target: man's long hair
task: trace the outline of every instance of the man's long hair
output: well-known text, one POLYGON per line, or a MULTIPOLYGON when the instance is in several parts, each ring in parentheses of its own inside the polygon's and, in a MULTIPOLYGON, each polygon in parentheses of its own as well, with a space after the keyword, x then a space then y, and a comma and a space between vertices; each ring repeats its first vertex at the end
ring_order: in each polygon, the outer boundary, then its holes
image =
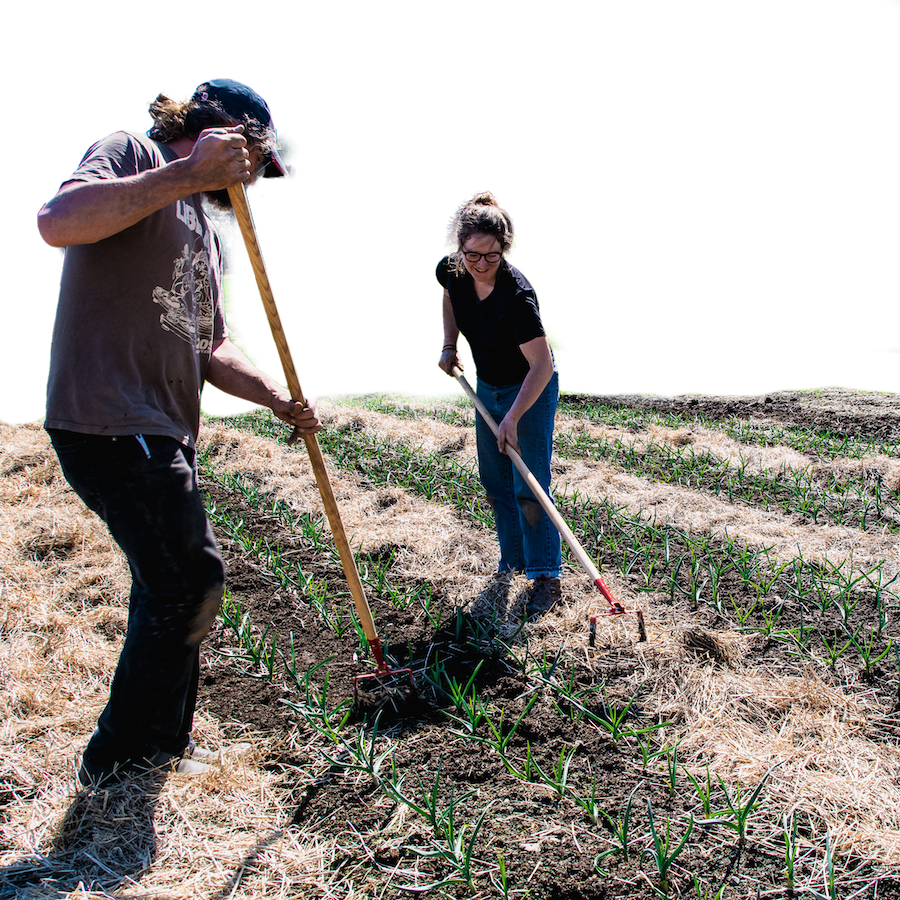
POLYGON ((246 115, 241 121, 228 114, 217 101, 175 101, 160 93, 148 108, 154 123, 147 135, 152 139, 166 144, 183 137, 197 138, 203 130, 216 127, 224 127, 242 124, 250 148, 269 153, 275 148, 275 138, 271 128, 246 115))
MULTIPOLYGON (((270 154, 276 147, 275 135, 270 127, 247 115, 240 121, 226 112, 219 102, 211 100, 178 102, 160 93, 148 108, 154 124, 147 134, 152 140, 167 143, 186 137, 196 139, 206 128, 225 127, 243 124, 249 150, 258 149, 264 154, 270 154)), ((204 191, 204 197, 215 211, 230 211, 232 207, 227 190, 204 191)))

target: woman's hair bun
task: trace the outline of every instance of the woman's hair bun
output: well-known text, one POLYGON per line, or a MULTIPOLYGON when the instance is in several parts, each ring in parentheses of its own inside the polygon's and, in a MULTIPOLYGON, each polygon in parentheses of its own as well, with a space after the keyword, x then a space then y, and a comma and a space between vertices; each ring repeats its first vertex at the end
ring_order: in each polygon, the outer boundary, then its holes
POLYGON ((468 202, 472 205, 490 206, 499 207, 499 205, 491 192, 479 192, 468 202))

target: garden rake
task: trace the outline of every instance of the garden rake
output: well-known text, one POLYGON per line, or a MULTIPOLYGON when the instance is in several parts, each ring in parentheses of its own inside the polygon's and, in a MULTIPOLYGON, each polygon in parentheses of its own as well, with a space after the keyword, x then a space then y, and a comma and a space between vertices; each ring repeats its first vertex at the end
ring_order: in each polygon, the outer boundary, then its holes
MULTIPOLYGON (((537 500, 572 551, 595 585, 610 605, 607 615, 619 615, 627 613, 625 607, 614 598, 593 562, 567 524, 557 510, 553 502, 523 461, 519 453, 507 445, 506 452, 537 500)), ((454 366, 452 373, 464 390, 472 400, 483 419, 495 436, 500 432, 498 426, 465 377, 459 367, 454 366)), ((646 641, 647 637, 642 610, 636 609, 639 641, 646 641)))
MULTIPOLYGON (((303 434, 315 477, 342 566, 358 616, 376 664, 374 673, 357 676, 354 680, 354 705, 359 705, 359 691, 364 682, 374 681, 379 689, 387 691, 396 709, 398 690, 394 685, 408 677, 410 690, 416 691, 412 672, 410 668, 393 669, 384 661, 381 643, 343 525, 316 434, 303 434)), ((274 340, 277 347, 291 397, 301 405, 306 402, 299 383, 268 277, 244 185, 240 184, 227 189, 248 253, 274 340)), ((301 435, 295 430, 287 440, 290 445, 301 435)))

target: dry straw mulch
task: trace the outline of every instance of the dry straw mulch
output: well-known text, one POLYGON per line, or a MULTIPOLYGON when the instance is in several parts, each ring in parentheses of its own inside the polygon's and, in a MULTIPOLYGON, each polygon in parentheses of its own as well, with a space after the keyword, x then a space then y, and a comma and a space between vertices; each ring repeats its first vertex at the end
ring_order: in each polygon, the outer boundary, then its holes
MULTIPOLYGON (((4 804, 0 821, 0 896, 31 897, 145 897, 186 898, 209 897, 258 898, 282 896, 287 885, 294 894, 328 895, 334 846, 312 834, 286 828, 293 811, 275 773, 263 770, 258 752, 225 759, 202 777, 174 776, 88 795, 76 792, 76 762, 104 703, 124 629, 129 580, 125 561, 97 519, 87 511, 62 478, 45 434, 40 428, 0 426, 0 590, 2 594, 2 639, 0 645, 0 792, 4 804)), ((195 730, 196 740, 213 749, 224 744, 221 724, 199 716, 195 730)))

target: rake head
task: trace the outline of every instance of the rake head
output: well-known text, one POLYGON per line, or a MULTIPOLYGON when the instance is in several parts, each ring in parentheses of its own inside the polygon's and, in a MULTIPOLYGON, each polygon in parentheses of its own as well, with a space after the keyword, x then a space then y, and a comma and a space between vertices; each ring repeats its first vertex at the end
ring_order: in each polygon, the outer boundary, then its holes
MULTIPOLYGON (((602 578, 598 577, 594 582, 609 604, 609 608, 606 614, 611 616, 625 614, 627 611, 621 603, 614 599, 611 593, 602 578)), ((636 612, 639 637, 639 642, 643 642, 647 641, 647 635, 642 610, 638 609, 636 612)), ((595 633, 596 621, 592 616, 592 637, 595 633)))
POLYGON ((403 668, 399 669, 387 669, 357 676, 354 679, 354 697, 358 696, 361 687, 365 690, 406 690, 407 686, 411 690, 416 690, 413 674, 411 668, 403 668))
POLYGON ((400 714, 419 699, 411 668, 392 669, 384 660, 380 641, 377 636, 369 639, 369 646, 376 663, 374 672, 355 677, 353 688, 354 700, 353 707, 358 713, 375 712, 392 708, 395 714, 400 714))
POLYGON ((411 669, 388 669, 354 677, 353 690, 353 706, 356 713, 362 715, 383 711, 392 710, 394 715, 401 715, 420 701, 411 669))

